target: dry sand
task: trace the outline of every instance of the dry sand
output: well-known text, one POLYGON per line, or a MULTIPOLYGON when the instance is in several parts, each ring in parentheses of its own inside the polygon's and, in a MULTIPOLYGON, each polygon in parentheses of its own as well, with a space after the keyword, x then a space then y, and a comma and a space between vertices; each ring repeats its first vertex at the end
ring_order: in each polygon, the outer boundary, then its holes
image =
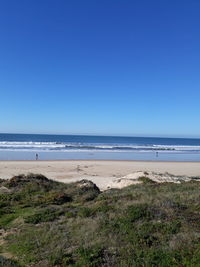
MULTIPOLYGON (((196 176, 200 176, 200 163, 196 162, 164 162, 130 161, 102 161, 98 160, 94 161, 86 160, 77 160, 71 161, 0 161, 0 178, 7 179, 19 174, 36 173, 42 174, 51 179, 68 183, 69 182, 77 181, 83 179, 87 179, 93 181, 102 191, 110 187, 116 187, 118 188, 123 187, 132 183, 137 183, 136 179, 138 175, 136 172, 142 171, 143 172, 148 172, 152 174, 151 172, 159 173, 163 173, 167 172, 174 175, 196 176)), ((156 179, 158 178, 158 173, 156 179)))

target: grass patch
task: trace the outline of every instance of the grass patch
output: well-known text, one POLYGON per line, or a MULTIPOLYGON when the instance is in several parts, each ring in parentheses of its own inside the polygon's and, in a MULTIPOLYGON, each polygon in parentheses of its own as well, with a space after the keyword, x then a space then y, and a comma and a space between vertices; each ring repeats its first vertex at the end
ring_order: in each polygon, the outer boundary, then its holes
POLYGON ((25 223, 37 224, 43 222, 48 222, 53 221, 59 217, 59 216, 63 214, 63 212, 56 209, 50 208, 43 208, 35 213, 24 218, 25 223))
POLYGON ((44 177, 33 175, 26 176, 19 176, 7 181, 0 181, 2 186, 9 188, 9 192, 0 195, 0 225, 6 235, 0 252, 12 254, 15 261, 0 257, 0 266, 93 266, 137 266, 159 266, 163 267, 170 266, 199 266, 200 258, 200 207, 199 202, 200 182, 191 182, 176 184, 167 183, 161 184, 155 184, 143 177, 143 184, 133 185, 120 190, 111 190, 101 193, 93 183, 85 180, 71 184, 64 184, 51 181, 44 177))
POLYGON ((153 184, 157 183, 155 182, 149 178, 144 176, 145 177, 140 177, 139 176, 138 181, 140 181, 144 184, 153 184))

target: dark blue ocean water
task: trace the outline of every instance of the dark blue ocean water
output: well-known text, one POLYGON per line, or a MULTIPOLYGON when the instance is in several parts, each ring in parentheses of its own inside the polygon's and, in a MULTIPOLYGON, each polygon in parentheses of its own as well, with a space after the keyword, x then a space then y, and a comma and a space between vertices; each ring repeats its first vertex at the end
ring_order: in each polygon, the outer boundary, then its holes
POLYGON ((106 136, 67 135, 50 135, 28 134, 0 134, 0 159, 34 159, 36 153, 39 153, 41 159, 115 159, 162 160, 191 160, 200 161, 200 139, 172 138, 144 137, 128 137, 106 136))

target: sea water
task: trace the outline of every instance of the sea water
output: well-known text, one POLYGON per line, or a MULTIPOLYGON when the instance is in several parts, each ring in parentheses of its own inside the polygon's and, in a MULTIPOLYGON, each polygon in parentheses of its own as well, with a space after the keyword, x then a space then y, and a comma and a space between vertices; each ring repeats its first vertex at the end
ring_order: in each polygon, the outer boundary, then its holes
POLYGON ((0 134, 0 160, 32 160, 36 159, 36 155, 37 153, 40 160, 88 159, 123 160, 146 160, 169 161, 200 161, 200 139, 178 138, 141 137, 129 137, 107 136, 72 135, 52 135, 30 134, 0 134))

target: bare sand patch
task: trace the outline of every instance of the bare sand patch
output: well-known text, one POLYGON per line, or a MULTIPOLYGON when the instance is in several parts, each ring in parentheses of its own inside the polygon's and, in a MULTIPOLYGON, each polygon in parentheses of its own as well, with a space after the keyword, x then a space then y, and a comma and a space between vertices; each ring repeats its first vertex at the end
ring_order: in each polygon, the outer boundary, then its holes
POLYGON ((103 161, 97 160, 93 161, 89 160, 71 160, 67 161, 0 161, 0 178, 7 179, 19 174, 37 173, 42 174, 51 179, 64 182, 66 183, 78 181, 84 179, 92 180, 102 191, 112 187, 116 188, 120 188, 134 183, 138 183, 138 175, 144 175, 144 172, 149 174, 149 178, 157 182, 166 181, 178 182, 181 178, 177 176, 183 176, 185 180, 191 176, 200 176, 200 163, 196 162, 161 162, 139 161, 103 161), (166 173, 170 174, 168 177, 166 173))

